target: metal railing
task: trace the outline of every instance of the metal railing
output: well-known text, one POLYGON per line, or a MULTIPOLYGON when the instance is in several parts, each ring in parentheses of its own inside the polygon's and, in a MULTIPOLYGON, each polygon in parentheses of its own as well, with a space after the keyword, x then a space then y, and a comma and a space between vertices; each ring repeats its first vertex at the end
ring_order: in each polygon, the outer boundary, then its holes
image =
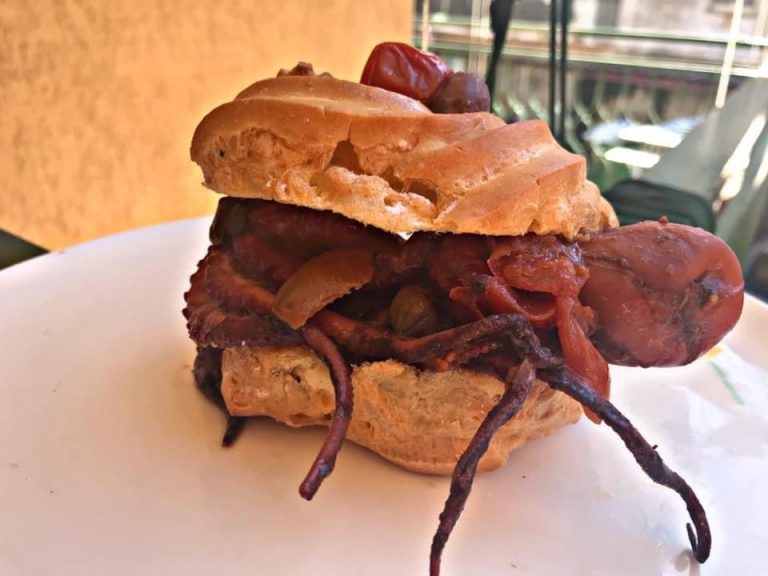
MULTIPOLYGON (((570 26, 569 32, 572 39, 569 60, 574 63, 614 66, 625 66, 649 70, 719 74, 722 69, 722 58, 687 54, 682 57, 673 55, 635 55, 627 53, 605 54, 599 52, 600 48, 612 47, 637 49, 638 42, 656 44, 655 48, 678 47, 682 45, 710 47, 725 50, 730 39, 730 35, 706 33, 695 35, 684 33, 670 33, 639 29, 623 29, 600 27, 587 28, 570 26)), ((460 52, 484 55, 490 53, 491 36, 487 19, 475 20, 464 18, 434 18, 429 20, 430 37, 428 44, 430 50, 460 52)), ((549 28, 545 23, 514 21, 510 25, 508 38, 503 55, 509 57, 537 59, 548 59, 546 36, 549 28)), ((740 49, 749 48, 751 54, 746 57, 742 54, 731 74, 737 77, 768 77, 768 66, 761 66, 768 54, 768 38, 745 35, 735 36, 735 45, 740 49)), ((421 45, 422 20, 418 16, 414 21, 414 45, 421 45)))
MULTIPOLYGON (((569 27, 569 66, 565 83, 568 96, 563 144, 589 158, 591 176, 603 189, 630 175, 637 176, 663 154, 668 145, 623 138, 626 131, 616 130, 614 142, 590 140, 591 129, 595 127, 637 123, 665 127, 665 122, 680 117, 691 120, 702 116, 714 106, 722 69, 723 55, 729 42, 739 48, 727 82, 735 86, 747 78, 768 77, 768 66, 761 66, 768 51, 768 38, 741 35, 672 33, 635 29, 569 27)), ((504 118, 538 118, 548 120, 547 66, 549 58, 548 25, 542 22, 525 22, 512 20, 498 71, 495 111, 504 118)), ((428 20, 428 48, 483 76, 493 37, 487 19, 448 18, 433 17, 428 20)), ((422 19, 416 17, 414 43, 421 46, 422 19)), ((668 133, 662 134, 668 142, 674 134, 668 133)))

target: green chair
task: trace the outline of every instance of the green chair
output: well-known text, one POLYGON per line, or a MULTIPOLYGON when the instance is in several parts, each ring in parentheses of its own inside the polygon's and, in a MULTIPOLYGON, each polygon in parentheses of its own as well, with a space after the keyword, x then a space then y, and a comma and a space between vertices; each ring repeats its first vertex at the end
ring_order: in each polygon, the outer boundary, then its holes
POLYGON ((644 220, 656 220, 663 216, 667 217, 669 221, 698 227, 714 233, 716 220, 711 201, 703 196, 642 180, 623 180, 604 193, 605 198, 612 204, 622 225, 630 224, 644 220))

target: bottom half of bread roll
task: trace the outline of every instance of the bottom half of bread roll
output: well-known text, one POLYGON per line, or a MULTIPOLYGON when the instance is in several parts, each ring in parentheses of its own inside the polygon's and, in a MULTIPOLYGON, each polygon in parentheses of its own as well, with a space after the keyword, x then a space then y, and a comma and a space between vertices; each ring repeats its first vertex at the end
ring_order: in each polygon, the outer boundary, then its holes
MULTIPOLYGON (((354 407, 347 437, 392 462, 409 470, 422 473, 450 475, 459 457, 490 409, 498 402, 504 391, 504 384, 492 376, 479 372, 461 369, 438 372, 419 369, 394 360, 386 360, 353 366, 354 407)), ((267 416, 293 427, 329 424, 335 406, 334 391, 327 366, 311 350, 302 346, 276 347, 244 347, 226 348, 223 353, 221 391, 228 410, 233 416, 267 416)), ((479 470, 492 470, 504 464, 510 452, 529 440, 547 435, 561 426, 577 421, 582 412, 581 405, 537 379, 520 412, 496 433, 479 465, 479 470)))

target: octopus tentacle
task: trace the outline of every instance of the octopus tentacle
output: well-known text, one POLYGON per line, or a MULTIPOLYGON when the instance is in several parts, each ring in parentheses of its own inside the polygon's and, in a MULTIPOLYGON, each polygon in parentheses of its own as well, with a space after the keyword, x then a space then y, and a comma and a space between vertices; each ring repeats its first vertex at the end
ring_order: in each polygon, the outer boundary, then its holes
POLYGON ((322 357, 327 364, 330 370, 336 398, 336 406, 325 441, 299 489, 300 495, 310 501, 314 496, 323 480, 333 471, 337 455, 346 436, 351 416, 353 405, 353 390, 349 368, 335 344, 319 329, 311 325, 307 325, 302 328, 301 332, 307 345, 322 357))
POLYGON ((645 473, 655 482, 671 489, 678 493, 685 503, 696 533, 688 523, 686 527, 694 556, 699 563, 706 562, 711 550, 711 533, 705 511, 694 491, 682 477, 668 467, 656 451, 621 412, 610 402, 602 397, 584 383, 583 379, 567 368, 541 370, 539 374, 551 387, 568 395, 601 417, 606 424, 619 436, 645 473))
POLYGON ((514 373, 510 370, 506 390, 499 401, 489 412, 481 424, 454 468, 449 496, 440 515, 439 524, 432 542, 430 558, 430 576, 439 576, 442 551, 463 509, 472 487, 479 461, 488 449, 490 443, 496 431, 514 417, 520 410, 531 389, 535 376, 535 371, 531 363, 525 360, 514 373))
MULTIPOLYGON (((265 204, 231 206, 246 209, 242 217, 259 230, 251 238, 225 218, 220 220, 215 243, 193 277, 185 311, 191 335, 200 346, 221 348, 240 344, 257 345, 305 343, 323 358, 330 370, 337 402, 327 437, 299 490, 304 498, 311 499, 332 470, 349 425, 353 401, 350 369, 340 351, 369 360, 388 358, 434 370, 447 370, 470 362, 498 376, 505 375, 509 385, 502 399, 488 414, 454 470, 450 494, 433 541, 430 568, 432 576, 439 574, 441 553, 469 495, 479 459, 485 453, 496 430, 516 414, 529 392, 535 371, 554 388, 572 397, 617 433, 647 475, 657 483, 669 487, 683 498, 693 523, 686 526, 695 558, 704 563, 711 551, 711 535, 706 515, 695 493, 679 475, 668 468, 656 451, 608 400, 605 382, 579 369, 581 365, 596 366, 604 359, 584 352, 591 344, 577 313, 584 310, 576 299, 587 275, 576 246, 563 246, 554 239, 507 239, 506 244, 492 254, 486 239, 468 238, 445 240, 426 236, 408 252, 399 242, 375 233, 364 233, 334 217, 323 223, 292 208, 288 210, 295 224, 305 218, 312 226, 285 227, 285 221, 266 217, 287 209, 265 204), (448 315, 453 327, 419 338, 404 337, 361 320, 326 309, 317 312, 301 330, 293 331, 272 314, 273 291, 305 255, 285 263, 264 238, 284 238, 295 227, 326 247, 362 242, 377 254, 378 269, 373 284, 379 288, 424 274, 452 303, 466 307, 465 315, 448 315), (558 329, 564 358, 540 344, 536 330, 553 329, 553 321, 558 329), (525 291, 550 295, 543 300, 526 295, 525 291), (540 269, 556 274, 550 278, 540 278, 540 269), (562 309, 552 318, 553 303, 562 309), (530 243, 541 250, 528 250, 530 243), (334 232, 344 235, 341 242, 334 232)), ((241 420, 231 420, 225 443, 240 430, 241 420)))

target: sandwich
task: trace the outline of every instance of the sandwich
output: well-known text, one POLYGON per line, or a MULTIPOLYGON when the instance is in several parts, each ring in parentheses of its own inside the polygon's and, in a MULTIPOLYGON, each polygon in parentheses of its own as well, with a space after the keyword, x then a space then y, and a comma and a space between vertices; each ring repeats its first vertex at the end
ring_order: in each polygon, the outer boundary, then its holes
POLYGON ((704 562, 712 544, 705 512, 690 486, 672 470, 610 401, 609 363, 647 367, 687 364, 708 350, 734 326, 743 305, 743 281, 738 261, 726 244, 704 231, 660 220, 619 227, 613 210, 586 176, 584 159, 561 148, 541 120, 508 125, 487 111, 487 90, 476 76, 454 72, 435 56, 389 42, 374 49, 360 84, 316 74, 307 63, 255 83, 205 116, 192 136, 191 157, 202 169, 205 186, 222 195, 210 231, 210 247, 192 277, 184 311, 190 336, 198 346, 194 374, 198 387, 224 410, 228 420, 223 444, 230 445, 249 416, 267 416, 290 426, 328 426, 328 434, 298 491, 309 500, 332 470, 345 437, 396 464, 417 473, 452 475, 452 486, 430 550, 430 575, 439 574, 441 552, 469 494, 475 472, 503 466, 511 450, 579 419, 582 414, 615 430, 651 479, 680 493, 693 519, 687 530, 696 559, 704 562))

